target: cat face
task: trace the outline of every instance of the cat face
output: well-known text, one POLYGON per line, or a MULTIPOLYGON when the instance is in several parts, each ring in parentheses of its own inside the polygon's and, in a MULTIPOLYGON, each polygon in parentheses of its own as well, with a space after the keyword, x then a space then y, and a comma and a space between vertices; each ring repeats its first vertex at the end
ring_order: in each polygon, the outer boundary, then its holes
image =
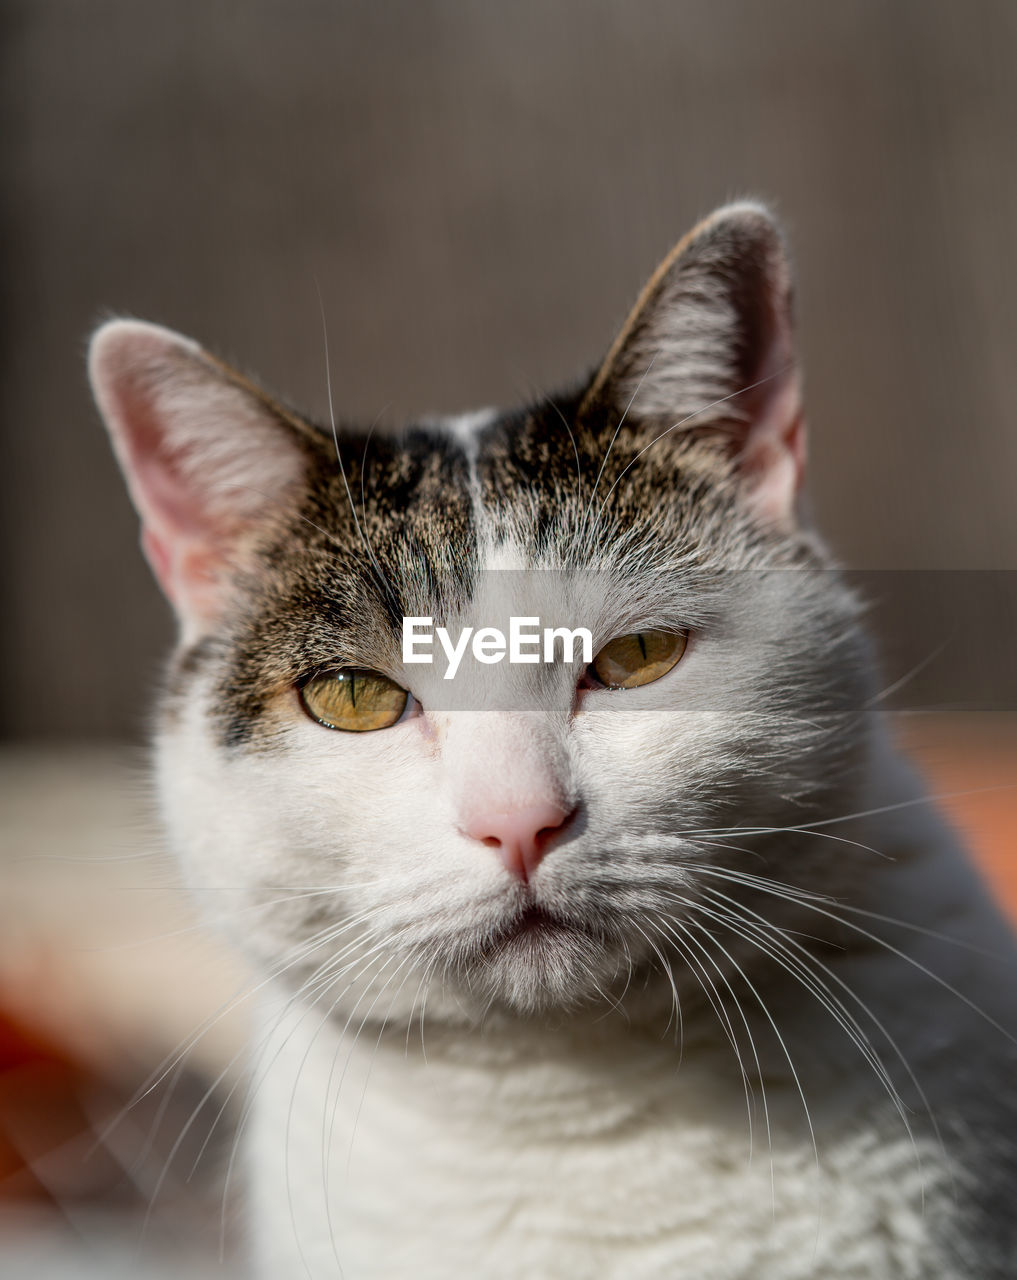
POLYGON ((119 320, 103 327, 92 342, 92 383, 140 514, 145 552, 182 625, 162 707, 157 759, 165 818, 188 879, 226 931, 274 973, 343 1016, 410 1016, 422 1006, 473 1019, 493 1005, 522 1013, 616 1001, 639 973, 661 983, 696 966, 687 904, 702 893, 702 868, 757 855, 761 840, 800 883, 829 885, 830 867, 810 867, 793 834, 767 835, 852 798, 868 675, 854 604, 795 510, 803 462, 802 425, 791 349, 787 271, 778 235, 763 209, 738 204, 702 223, 659 268, 600 370, 575 390, 516 411, 425 422, 398 433, 310 425, 192 343, 157 327, 119 320), (431 664, 407 662, 402 643, 405 619, 427 617, 454 636, 523 619, 590 632, 594 662, 488 662, 467 651, 452 680, 440 650, 431 664))

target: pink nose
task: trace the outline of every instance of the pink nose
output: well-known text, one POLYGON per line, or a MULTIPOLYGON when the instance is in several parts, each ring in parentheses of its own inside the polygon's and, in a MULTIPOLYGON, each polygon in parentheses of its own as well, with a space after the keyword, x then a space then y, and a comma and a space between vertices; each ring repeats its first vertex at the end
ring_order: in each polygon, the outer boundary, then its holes
POLYGON ((497 850, 506 868, 526 882, 544 856, 551 836, 564 825, 572 812, 550 801, 543 801, 531 806, 515 809, 507 813, 481 813, 471 818, 465 829, 467 834, 497 850))

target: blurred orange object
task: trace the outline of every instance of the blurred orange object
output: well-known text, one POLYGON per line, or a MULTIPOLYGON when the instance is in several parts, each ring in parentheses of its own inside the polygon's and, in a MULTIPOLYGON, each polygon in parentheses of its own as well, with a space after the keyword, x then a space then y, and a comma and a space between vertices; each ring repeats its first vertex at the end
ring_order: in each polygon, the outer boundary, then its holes
POLYGON ((22 1025, 0 1011, 0 1196, 51 1195, 50 1189, 38 1178, 37 1167, 48 1153, 61 1149, 90 1128, 80 1098, 90 1087, 88 1073, 39 1032, 22 1025))
POLYGON ((898 739, 928 779, 931 792, 965 838, 978 864, 1010 916, 1017 922, 1017 714, 1008 712, 976 713, 916 713, 898 718, 898 739))

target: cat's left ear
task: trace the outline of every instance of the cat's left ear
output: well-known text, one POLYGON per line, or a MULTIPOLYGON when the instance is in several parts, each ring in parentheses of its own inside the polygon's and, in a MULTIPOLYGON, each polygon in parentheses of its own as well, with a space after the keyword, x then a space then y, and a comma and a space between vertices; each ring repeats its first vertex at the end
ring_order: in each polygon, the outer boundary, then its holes
POLYGON ((314 431, 274 402, 268 395, 191 340, 159 326, 130 320, 113 320, 94 334, 89 351, 89 373, 96 401, 106 423, 132 499, 142 521, 141 543, 155 576, 177 614, 186 637, 192 640, 216 626, 228 611, 234 583, 261 531, 300 483, 308 458, 306 445, 314 431))
POLYGON ((632 426, 644 420, 651 434, 705 427, 722 436, 735 460, 744 499, 757 516, 769 523, 790 523, 805 469, 805 433, 792 332, 790 271, 780 231, 766 208, 753 202, 741 202, 720 208, 680 241, 651 277, 586 395, 585 406, 607 403, 616 421, 622 414, 632 426))

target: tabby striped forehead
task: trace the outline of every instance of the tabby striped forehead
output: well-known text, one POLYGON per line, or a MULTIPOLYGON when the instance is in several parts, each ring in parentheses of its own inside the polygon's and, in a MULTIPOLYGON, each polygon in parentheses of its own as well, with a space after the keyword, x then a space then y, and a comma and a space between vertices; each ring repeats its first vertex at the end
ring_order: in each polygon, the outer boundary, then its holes
POLYGON ((666 548, 684 556, 729 505, 724 488, 725 465, 716 448, 687 434, 653 441, 660 432, 596 411, 578 419, 579 395, 552 398, 522 411, 437 420, 396 434, 350 430, 317 432, 307 446, 307 482, 300 504, 273 521, 257 556, 257 569, 245 575, 230 626, 222 635, 178 659, 176 687, 196 669, 214 672, 213 713, 224 745, 271 739, 273 729, 265 708, 309 671, 335 665, 367 667, 403 681, 399 650, 404 615, 452 616, 473 596, 478 573, 504 563, 503 552, 511 547, 514 568, 585 569, 621 548, 666 548))
POLYGON ((723 208, 692 229, 653 273, 596 374, 575 393, 545 399, 518 412, 422 423, 397 435, 347 429, 319 430, 191 340, 157 326, 121 320, 101 326, 90 347, 90 378, 142 521, 145 552, 182 626, 176 686, 198 671, 213 688, 214 713, 228 742, 266 734, 272 698, 324 664, 365 666, 400 677, 399 640, 404 616, 450 614, 472 600, 478 575, 491 567, 565 571, 610 568, 612 591, 652 569, 664 580, 681 576, 700 551, 718 564, 742 564, 759 543, 786 554, 803 545, 796 505, 804 467, 804 431, 792 338, 790 275, 779 232, 765 208, 746 201, 723 208))

